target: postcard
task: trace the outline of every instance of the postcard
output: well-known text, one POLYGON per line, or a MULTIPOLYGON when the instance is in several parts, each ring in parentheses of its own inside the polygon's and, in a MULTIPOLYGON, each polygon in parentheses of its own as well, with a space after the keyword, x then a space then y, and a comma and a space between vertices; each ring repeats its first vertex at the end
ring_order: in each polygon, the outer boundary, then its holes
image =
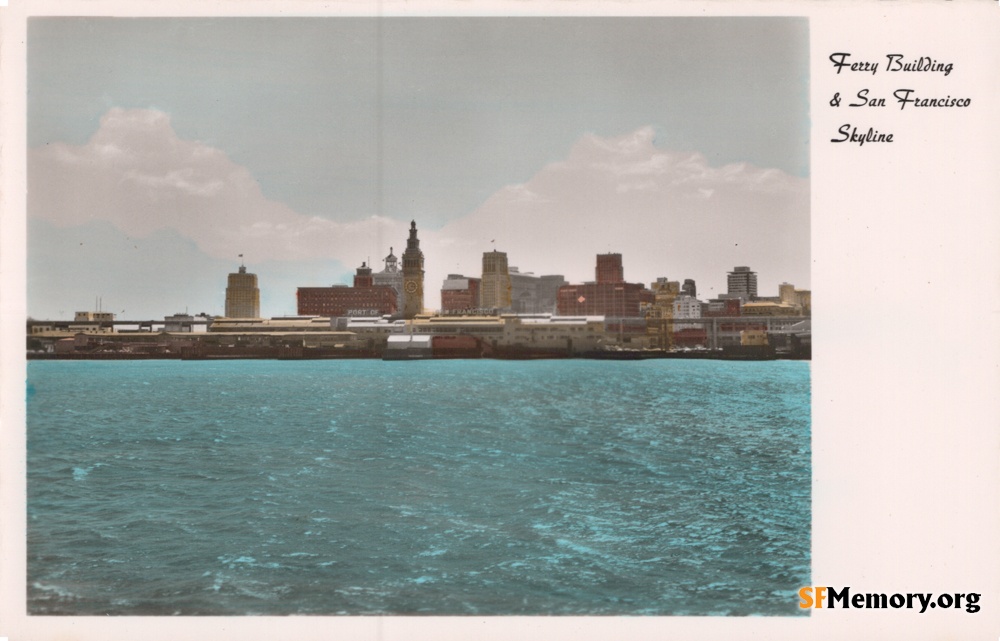
POLYGON ((12 0, 0 9, 3 70, 3 506, 0 639, 175 637, 524 638, 994 638, 1000 631, 998 558, 1000 295, 996 8, 987 3, 486 3, 145 3, 12 0))

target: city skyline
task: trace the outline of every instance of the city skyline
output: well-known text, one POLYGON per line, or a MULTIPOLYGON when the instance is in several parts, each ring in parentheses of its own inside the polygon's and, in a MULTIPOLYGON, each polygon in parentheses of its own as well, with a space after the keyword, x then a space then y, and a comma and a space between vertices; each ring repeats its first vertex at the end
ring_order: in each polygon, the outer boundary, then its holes
MULTIPOLYGON (((591 280, 597 253, 622 252, 627 281, 694 280, 701 300, 725 290, 728 271, 749 265, 765 297, 784 279, 822 295, 815 313, 819 349, 811 362, 724 363, 709 360, 500 362, 458 359, 403 365, 372 360, 183 362, 9 359, 4 375, 5 503, 2 633, 11 637, 171 638, 195 625, 211 634, 248 638, 273 636, 378 638, 623 636, 820 638, 862 636, 872 630, 920 639, 994 632, 997 612, 927 611, 811 612, 794 624, 753 598, 796 610, 799 588, 827 581, 860 592, 996 593, 996 432, 1000 375, 995 337, 1000 220, 996 215, 996 8, 982 3, 318 3, 140 3, 13 0, 0 11, 5 93, 4 308, 12 321, 8 353, 21 354, 25 321, 99 307, 128 317, 223 311, 227 276, 241 265, 259 275, 263 315, 294 313, 295 287, 348 282, 362 261, 379 270, 390 246, 400 256, 410 219, 418 221, 428 270, 477 276, 482 253, 495 248, 535 275, 563 259, 568 282, 591 280), (223 15, 425 14, 431 11, 530 15, 520 25, 453 38, 431 17, 406 42, 395 29, 323 25, 321 20, 228 19, 223 15), (986 309, 985 340, 955 341, 955 328, 933 314, 902 315, 939 291, 986 309), (889 96, 899 88, 972 99, 969 109, 854 109, 830 104, 834 96, 889 96), (706 219, 697 200, 743 162, 786 187, 765 204, 746 182, 706 219), (392 598, 424 595, 430 608, 494 602, 535 607, 537 616, 384 616, 418 607, 392 598), (721 226, 748 205, 765 228, 756 238, 787 237, 807 252, 794 257, 721 226), (687 153, 702 185, 658 176, 648 193, 635 178, 687 153), (950 75, 885 71, 888 53, 954 64, 950 75), (526 239, 520 225, 572 184, 586 189, 551 210, 551 228, 526 239), (844 123, 894 134, 893 144, 860 146, 830 142, 844 123), (580 618, 546 599, 630 606, 632 612, 580 618), (614 165, 614 142, 648 131, 637 162, 614 165), (880 64, 877 75, 833 67, 834 52, 880 64), (586 14, 594 29, 556 26, 568 13, 586 14), (254 246, 254 223, 287 227, 254 246), (474 250, 451 251, 452 230, 471 236, 474 250), (605 144, 585 161, 572 150, 589 140, 605 144), (144 149, 144 163, 100 153, 144 149), (183 20, 128 17, 186 13, 206 17, 183 20), (740 18, 672 20, 676 13, 740 18), (122 17, 72 20, 70 13, 122 17), (220 609, 189 612, 194 601, 220 609), (788 21, 747 18, 783 13, 788 21)), ((161 333, 117 333, 121 344, 171 350, 190 336, 161 333)))
MULTIPOLYGON (((206 312, 195 312, 186 308, 182 314, 195 314, 223 318, 230 317, 265 318, 269 315, 260 313, 229 313, 231 293, 234 289, 234 278, 248 278, 248 284, 239 286, 249 291, 255 301, 259 300, 260 291, 257 287, 257 274, 247 271, 246 265, 241 264, 236 272, 229 272, 227 280, 228 284, 224 292, 224 305, 226 312, 221 314, 206 312)), ((384 269, 376 272, 366 260, 353 272, 351 284, 341 282, 328 285, 303 288, 317 290, 331 288, 358 288, 358 273, 365 272, 370 280, 371 276, 390 275, 394 273, 384 269)), ((441 286, 436 288, 431 283, 427 291, 440 294, 456 279, 481 281, 486 272, 451 273, 441 282, 441 286)), ((685 295, 703 304, 708 302, 734 297, 733 286, 730 281, 729 287, 714 292, 712 297, 699 296, 689 291, 681 291, 681 295, 685 295)), ((783 288, 793 287, 798 290, 803 290, 786 280, 778 283, 773 292, 757 293, 755 288, 753 294, 748 296, 745 300, 750 301, 758 299, 780 298, 783 288)), ((69 315, 85 313, 105 312, 115 316, 115 312, 104 308, 103 297, 97 296, 93 308, 74 310, 69 315)), ((563 277, 563 274, 539 274, 529 271, 523 271, 512 265, 507 268, 511 276, 518 275, 536 278, 543 277, 563 277)), ((571 281, 566 281, 568 286, 589 285, 600 282, 600 277, 571 281)), ((732 269, 738 272, 745 271, 751 274, 756 288, 756 271, 752 271, 750 266, 737 266, 732 269)), ((634 284, 648 290, 649 285, 656 286, 658 282, 648 283, 644 281, 631 281, 625 279, 621 282, 634 284)), ((478 304, 468 306, 477 310, 490 309, 503 310, 510 306, 503 307, 478 304)), ((442 305, 436 308, 424 307, 425 313, 438 313, 446 311, 442 305)), ((299 309, 282 314, 271 315, 274 317, 302 315, 299 309)), ((684 279, 684 287, 694 288, 696 283, 695 279, 684 279)), ((136 319, 155 319, 161 316, 171 316, 167 314, 155 314, 147 317, 135 316, 136 319)), ((489 252, 484 252, 484 258, 490 254, 505 254, 494 249, 489 252)), ((605 256, 615 255, 621 258, 621 254, 597 254, 598 261, 605 256)), ((53 320, 66 320, 62 316, 49 318, 53 320)), ((259 310, 259 303, 253 301, 254 309, 259 310)), ((664 277, 659 277, 657 281, 671 280, 664 277)), ((39 321, 45 317, 29 317, 39 321)), ((733 272, 728 272, 731 281, 733 272)), ((737 295, 742 291, 737 287, 737 295)), ((680 282, 673 278, 680 286, 680 282)), ((441 303, 440 297, 436 299, 441 303)), ((368 282, 369 287, 373 284, 368 282)))
POLYGON ((138 317, 191 311, 221 314, 226 278, 240 253, 259 279, 262 315, 294 314, 296 287, 347 284, 362 261, 379 271, 389 247, 402 248, 410 219, 418 221, 426 264, 426 308, 439 308, 439 285, 450 272, 475 276, 482 252, 495 247, 525 273, 563 273, 570 283, 590 280, 594 253, 623 252, 628 281, 694 278, 704 299, 725 291, 725 271, 736 265, 753 265, 765 294, 784 281, 809 289, 808 67, 807 23, 791 18, 659 19, 151 19, 41 18, 29 23, 28 314, 37 317, 65 317, 100 296, 108 311, 138 317), (268 55, 261 46, 263 33, 285 36, 267 41, 268 55))

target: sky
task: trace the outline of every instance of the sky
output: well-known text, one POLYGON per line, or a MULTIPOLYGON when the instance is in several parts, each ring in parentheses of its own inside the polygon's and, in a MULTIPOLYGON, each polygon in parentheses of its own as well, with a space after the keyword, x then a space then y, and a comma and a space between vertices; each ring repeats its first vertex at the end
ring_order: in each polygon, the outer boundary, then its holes
POLYGON ((776 295, 779 282, 810 287, 808 21, 788 18, 44 18, 28 20, 28 312, 34 318, 64 318, 97 305, 124 318, 159 318, 176 312, 223 314, 226 278, 243 261, 259 278, 263 316, 294 314, 296 287, 350 283, 355 268, 368 261, 378 271, 390 247, 400 256, 411 220, 416 220, 425 257, 425 305, 436 308, 440 283, 450 273, 479 276, 482 251, 503 250, 522 272, 563 275, 572 283, 594 279, 595 254, 620 251, 629 282, 696 279, 702 300, 724 292, 726 272, 745 264, 758 271, 761 295, 776 295))

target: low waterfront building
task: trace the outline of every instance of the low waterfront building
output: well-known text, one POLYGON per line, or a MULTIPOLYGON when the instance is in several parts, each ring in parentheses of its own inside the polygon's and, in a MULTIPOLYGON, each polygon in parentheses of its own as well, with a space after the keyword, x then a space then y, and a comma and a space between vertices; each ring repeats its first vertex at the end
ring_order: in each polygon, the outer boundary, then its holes
POLYGON ((295 332, 316 332, 331 331, 331 321, 330 317, 312 316, 293 316, 291 317, 277 317, 269 319, 231 319, 223 318, 215 319, 208 329, 208 333, 240 333, 295 332))
POLYGON ((573 355, 583 352, 596 351, 615 341, 614 335, 608 333, 604 317, 596 316, 553 316, 544 315, 506 315, 502 316, 503 330, 493 346, 515 355, 520 351, 526 354, 539 353, 573 355))
POLYGON ((473 335, 483 337, 491 337, 503 332, 503 318, 499 315, 421 315, 402 326, 396 326, 396 332, 437 335, 451 334, 456 335, 473 335))
POLYGON ((333 330, 327 318, 318 323, 303 320, 270 322, 263 319, 223 319, 212 331, 196 333, 186 331, 176 332, 135 332, 119 333, 69 332, 63 331, 32 335, 31 339, 35 344, 28 357, 43 358, 48 354, 62 358, 120 359, 141 358, 279 358, 293 356, 308 348, 368 356, 373 355, 354 333, 333 330))
POLYGON ((653 331, 650 331, 651 320, 647 318, 628 318, 606 317, 604 325, 607 345, 623 345, 632 348, 666 347, 660 336, 661 323, 654 323, 653 331))
POLYGON ((123 358, 136 358, 166 356, 179 357, 181 350, 194 344, 197 340, 194 335, 187 333, 169 334, 165 332, 151 333, 66 332, 62 331, 36 336, 36 340, 43 341, 40 346, 42 352, 50 352, 60 356, 104 358, 114 357, 123 358))
POLYGON ((164 320, 164 331, 169 332, 193 332, 194 324, 194 316, 186 314, 182 314, 178 313, 170 316, 166 316, 164 320))
POLYGON ((674 331, 672 338, 672 346, 676 348, 686 348, 707 347, 709 344, 709 335, 704 327, 696 327, 692 326, 674 331))
POLYGON ((43 334, 52 332, 57 330, 55 325, 51 324, 37 323, 29 322, 28 327, 28 334, 43 334))
POLYGON ((768 335, 765 330, 757 329, 749 329, 740 331, 740 344, 743 346, 764 346, 768 345, 768 335))
POLYGON ((104 321, 111 322, 115 320, 116 316, 115 313, 99 311, 95 312, 91 311, 79 311, 74 313, 74 322, 79 323, 99 323, 104 321))
POLYGON ((380 350, 386 347, 388 337, 393 334, 403 332, 408 322, 402 319, 394 319, 388 316, 381 317, 342 317, 330 319, 332 327, 335 331, 349 332, 355 335, 358 344, 372 350, 380 350))
POLYGON ((114 332, 114 322, 116 317, 114 313, 98 311, 79 311, 74 313, 74 320, 67 325, 67 330, 74 333, 78 332, 95 333, 110 333, 114 332))
POLYGON ((775 346, 778 353, 795 358, 811 358, 811 320, 802 320, 796 323, 773 329, 768 335, 770 343, 775 346))
POLYGON ((74 332, 99 333, 113 333, 114 329, 112 325, 104 325, 100 323, 73 323, 69 325, 69 331, 74 332))
POLYGON ((387 343, 383 356, 384 360, 401 360, 433 358, 433 337, 428 335, 402 334, 396 334, 388 337, 387 343))
POLYGON ((618 341, 617 333, 609 330, 604 316, 585 316, 567 317, 544 314, 521 315, 515 314, 460 316, 423 316, 395 327, 397 333, 432 336, 470 336, 480 340, 488 352, 521 354, 544 353, 567 355, 596 349, 618 341))

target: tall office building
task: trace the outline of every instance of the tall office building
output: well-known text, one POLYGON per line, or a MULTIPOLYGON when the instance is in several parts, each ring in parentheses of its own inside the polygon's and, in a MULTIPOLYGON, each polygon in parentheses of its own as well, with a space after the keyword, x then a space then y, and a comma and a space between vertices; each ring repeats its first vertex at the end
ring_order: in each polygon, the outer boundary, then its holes
POLYGON ((691 279, 685 279, 683 284, 681 288, 681 293, 695 299, 697 298, 697 293, 695 280, 691 279))
POLYGON ((756 272, 751 271, 750 267, 744 266, 736 266, 734 270, 728 273, 727 283, 729 297, 738 297, 742 300, 747 301, 751 301, 757 298, 757 276, 756 272))
POLYGON ((260 318, 260 298, 257 274, 247 273, 245 265, 241 265, 237 273, 229 273, 225 303, 225 316, 229 318, 260 318))
POLYGON ((624 283, 624 277, 622 258, 621 253, 597 254, 596 270, 596 283, 624 283))
POLYGON ((407 247, 402 256, 402 262, 404 297, 403 312, 404 318, 411 319, 423 311, 424 256, 419 247, 419 241, 415 221, 411 221, 411 226, 407 243, 407 247))
POLYGON ((482 308, 504 310, 511 308, 511 293, 512 285, 509 270, 507 253, 494 250, 490 252, 484 252, 482 262, 482 279, 480 287, 480 300, 482 308))

